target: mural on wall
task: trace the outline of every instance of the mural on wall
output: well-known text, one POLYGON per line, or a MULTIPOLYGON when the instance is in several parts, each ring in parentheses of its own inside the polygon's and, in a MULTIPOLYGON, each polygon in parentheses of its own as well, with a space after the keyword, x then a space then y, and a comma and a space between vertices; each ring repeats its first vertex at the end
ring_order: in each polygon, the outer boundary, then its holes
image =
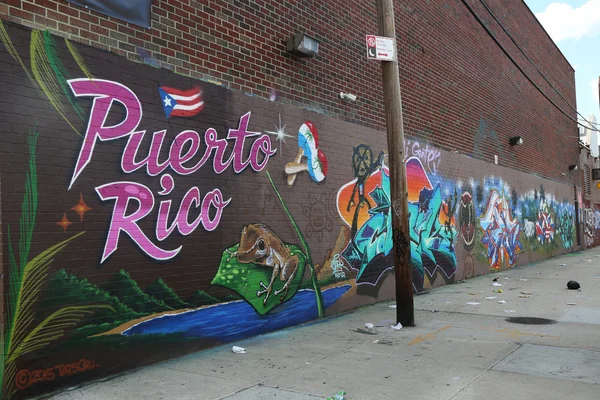
POLYGON ((335 196, 328 193, 318 193, 312 192, 308 194, 309 203, 303 206, 303 214, 306 219, 307 226, 306 229, 306 237, 311 238, 313 237, 317 240, 322 241, 325 232, 331 232, 333 229, 334 223, 332 215, 337 214, 337 211, 331 209, 335 206, 335 196))
POLYGON ((503 265, 511 269, 516 263, 518 254, 523 251, 523 246, 520 240, 521 227, 517 219, 513 218, 506 197, 499 194, 496 190, 492 190, 487 202, 487 210, 484 216, 480 221, 480 225, 484 233, 481 242, 485 248, 488 261, 492 269, 501 270, 503 265))
POLYGON ((288 176, 288 185, 293 186, 295 182, 297 175, 303 171, 307 171, 312 180, 318 183, 323 181, 327 175, 328 167, 328 162, 326 156, 319 147, 319 137, 317 129, 312 122, 306 121, 300 128, 298 132, 298 142, 299 150, 297 155, 293 162, 286 163, 285 171, 288 176), (303 158, 306 158, 306 163, 301 162, 303 158))
MULTIPOLYGON (((352 162, 328 177, 327 143, 320 143, 316 126, 303 117, 297 133, 299 153, 292 162, 277 156, 294 126, 283 125, 280 117, 274 131, 261 130, 274 122, 254 111, 264 106, 260 99, 244 98, 243 115, 228 113, 235 95, 215 85, 203 83, 85 48, 43 32, 11 27, 11 34, 18 33, 18 50, 0 21, 1 64, 21 69, 20 81, 43 99, 40 141, 66 156, 52 158, 49 173, 63 176, 52 184, 37 176, 37 129, 28 136, 8 131, 11 141, 29 151, 27 160, 0 165, 1 173, 21 178, 14 191, 2 192, 5 261, 9 290, 6 299, 4 350, 0 363, 0 382, 7 397, 20 398, 139 365, 141 359, 155 360, 279 329, 324 316, 335 303, 337 310, 353 306, 356 293, 381 297, 380 285, 393 269, 393 242, 390 199, 390 174, 383 151, 373 151, 377 144, 359 144, 341 155, 352 162), (270 204, 257 212, 248 193, 271 199, 270 204), (121 73, 105 66, 125 69, 139 68, 143 71, 120 81, 121 73), (300 186, 308 181, 313 191, 304 192, 300 186), (322 244, 338 232, 336 243, 322 244), (57 200, 37 203, 43 195, 57 200), (119 362, 114 363, 115 352, 106 349, 118 349, 119 362), (90 70, 104 73, 97 78, 90 70)), ((493 177, 464 184, 444 174, 442 152, 429 144, 406 140, 411 260, 416 291, 454 281, 461 267, 465 277, 475 276, 482 267, 514 266, 520 251, 572 248, 574 233, 574 204, 557 201, 541 187, 520 195, 493 177)), ((20 95, 9 94, 7 104, 27 102, 20 95)), ((264 102, 276 112, 289 106, 264 102)), ((596 233, 600 217, 589 214, 596 233)), ((328 134, 344 137, 340 130, 328 134)))
MULTIPOLYGON (((96 342, 85 350, 104 358, 110 356, 94 349, 119 344, 124 336, 129 344, 140 345, 149 334, 169 344, 193 339, 209 345, 271 331, 324 316, 324 312, 353 287, 344 282, 348 268, 339 256, 340 246, 334 247, 323 263, 331 265, 332 277, 318 277, 306 239, 265 168, 278 150, 271 145, 270 133, 250 130, 252 112, 248 112, 223 136, 210 126, 201 134, 189 128, 178 132, 144 129, 143 124, 161 123, 153 115, 147 122, 142 103, 133 88, 118 81, 93 77, 77 47, 67 40, 54 38, 47 32, 31 31, 31 71, 0 21, 0 37, 8 55, 21 67, 24 77, 81 140, 56 141, 62 146, 79 145, 64 152, 78 154, 69 167, 72 173, 66 191, 76 188, 79 203, 63 208, 51 223, 62 234, 70 236, 31 257, 38 198, 35 149, 38 136, 35 130, 29 139, 30 161, 25 175, 25 187, 18 236, 11 229, 11 221, 7 225, 10 294, 6 302, 4 348, 0 362, 0 384, 8 398, 43 391, 44 384, 54 385, 77 376, 88 377, 112 366, 89 356, 38 369, 34 354, 61 340, 53 357, 61 360, 73 353, 64 350, 72 343, 96 342), (280 214, 286 215, 299 241, 298 245, 285 242, 266 223, 247 221, 242 226, 238 243, 224 250, 220 262, 209 285, 184 298, 161 277, 142 286, 128 271, 121 269, 106 281, 93 284, 78 275, 79 268, 50 268, 57 255, 86 232, 69 233, 83 227, 84 218, 97 229, 100 207, 87 205, 93 194, 111 211, 99 252, 93 255, 99 268, 111 262, 111 256, 121 255, 126 240, 152 261, 167 262, 185 250, 185 244, 173 246, 172 237, 184 238, 201 231, 209 233, 217 230, 236 200, 220 188, 206 188, 206 182, 181 190, 182 178, 197 173, 218 175, 241 174, 248 170, 265 173, 281 205, 280 214), (104 163, 99 177, 95 167, 109 144, 113 152, 122 143, 116 175, 104 163), (236 320, 236 329, 223 328, 236 320), (68 50, 69 60, 58 54, 68 50), (175 193, 183 193, 178 200, 173 198, 175 193)), ((190 120, 203 116, 206 106, 200 86, 179 83, 160 85, 153 99, 169 121, 182 117, 190 120)), ((323 182, 327 173, 328 161, 319 145, 316 127, 308 121, 300 127, 298 136, 301 153, 289 173, 292 179, 305 170, 314 182, 323 182)), ((334 198, 316 191, 295 207, 309 216, 307 234, 319 240, 334 228, 330 210, 334 205, 334 198)), ((288 136, 280 119, 275 138, 281 145, 288 136)), ((85 242, 85 251, 99 240, 85 242)))
POLYGON ((369 146, 362 144, 354 148, 352 159, 352 167, 355 179, 340 188, 337 198, 338 211, 344 223, 351 227, 349 242, 341 255, 353 269, 357 270, 356 284, 377 284, 383 273, 393 268, 393 240, 391 214, 389 169, 383 163, 384 154, 382 151, 375 160, 373 152, 369 146))
POLYGON ((458 216, 458 222, 461 235, 463 242, 464 249, 468 252, 472 250, 476 242, 475 238, 476 234, 476 218, 477 214, 475 208, 472 194, 469 190, 465 190, 460 197, 460 202, 458 216))
POLYGON ((442 193, 443 180, 432 184, 419 158, 411 157, 406 162, 408 196, 410 219, 409 223, 411 246, 411 258, 413 266, 420 277, 419 282, 413 282, 417 290, 422 290, 425 280, 432 282, 439 274, 447 282, 454 280, 457 265, 454 244, 458 232, 455 226, 455 216, 458 203, 458 196, 456 188, 444 197, 442 193))

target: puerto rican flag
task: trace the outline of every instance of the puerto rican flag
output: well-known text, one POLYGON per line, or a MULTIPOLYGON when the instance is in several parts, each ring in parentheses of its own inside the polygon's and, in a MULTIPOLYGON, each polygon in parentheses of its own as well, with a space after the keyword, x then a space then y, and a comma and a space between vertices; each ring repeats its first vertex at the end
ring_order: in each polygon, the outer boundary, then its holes
POLYGON ((163 108, 167 118, 174 117, 190 117, 199 113, 204 107, 204 102, 202 98, 202 90, 197 87, 185 91, 164 86, 158 86, 159 94, 162 102, 163 108))

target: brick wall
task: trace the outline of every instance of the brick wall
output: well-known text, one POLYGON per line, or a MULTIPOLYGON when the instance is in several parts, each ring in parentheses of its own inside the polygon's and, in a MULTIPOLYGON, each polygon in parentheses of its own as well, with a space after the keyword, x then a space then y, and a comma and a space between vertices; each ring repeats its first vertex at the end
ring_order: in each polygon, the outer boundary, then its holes
MULTIPOLYGON (((316 2, 242 1, 173 1, 157 0, 152 7, 152 29, 144 29, 72 5, 62 0, 27 1, 7 0, 0 7, 0 18, 53 32, 140 62, 140 53, 149 62, 202 80, 217 80, 229 88, 268 98, 272 89, 277 91, 280 101, 378 129, 384 126, 379 64, 365 60, 364 35, 376 32, 374 1, 368 0, 316 2), (320 55, 315 59, 301 60, 284 53, 284 42, 294 32, 304 30, 321 40, 320 55), (340 91, 356 93, 359 97, 357 104, 345 104, 336 97, 340 91)), ((562 114, 531 85, 495 44, 460 0, 450 0, 441 4, 419 0, 397 2, 396 15, 406 131, 408 136, 490 162, 498 154, 500 165, 531 172, 562 182, 570 181, 562 175, 565 165, 577 162, 575 123, 562 114), (508 137, 522 135, 525 145, 510 149, 508 137)), ((574 119, 575 111, 567 105, 575 105, 574 71, 521 0, 487 0, 488 6, 532 60, 567 100, 563 101, 518 50, 478 0, 468 0, 471 6, 520 66, 553 101, 574 119)))

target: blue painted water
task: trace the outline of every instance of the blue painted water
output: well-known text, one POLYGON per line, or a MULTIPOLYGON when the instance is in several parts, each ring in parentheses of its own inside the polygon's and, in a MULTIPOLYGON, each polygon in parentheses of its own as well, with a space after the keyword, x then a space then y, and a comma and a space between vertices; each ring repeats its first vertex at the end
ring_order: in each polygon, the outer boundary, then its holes
MULTIPOLYGON (((247 302, 243 301, 230 302, 173 315, 166 315, 142 322, 123 332, 125 336, 140 335, 165 334, 179 333, 189 338, 209 338, 224 342, 234 341, 303 323, 318 318, 318 313, 314 290, 300 290, 294 297, 264 316, 259 315, 247 302)), ((322 292, 324 307, 328 308, 350 289, 352 285, 346 285, 327 289, 322 292)))

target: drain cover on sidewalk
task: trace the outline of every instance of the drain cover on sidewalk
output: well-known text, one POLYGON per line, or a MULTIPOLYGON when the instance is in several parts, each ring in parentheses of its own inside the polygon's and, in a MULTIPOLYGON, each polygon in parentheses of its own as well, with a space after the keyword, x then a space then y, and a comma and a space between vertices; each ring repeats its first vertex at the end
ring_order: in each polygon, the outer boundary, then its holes
POLYGON ((558 322, 556 321, 551 319, 532 317, 510 317, 504 320, 507 321, 505 322, 520 324, 535 325, 542 325, 555 324, 558 322))

